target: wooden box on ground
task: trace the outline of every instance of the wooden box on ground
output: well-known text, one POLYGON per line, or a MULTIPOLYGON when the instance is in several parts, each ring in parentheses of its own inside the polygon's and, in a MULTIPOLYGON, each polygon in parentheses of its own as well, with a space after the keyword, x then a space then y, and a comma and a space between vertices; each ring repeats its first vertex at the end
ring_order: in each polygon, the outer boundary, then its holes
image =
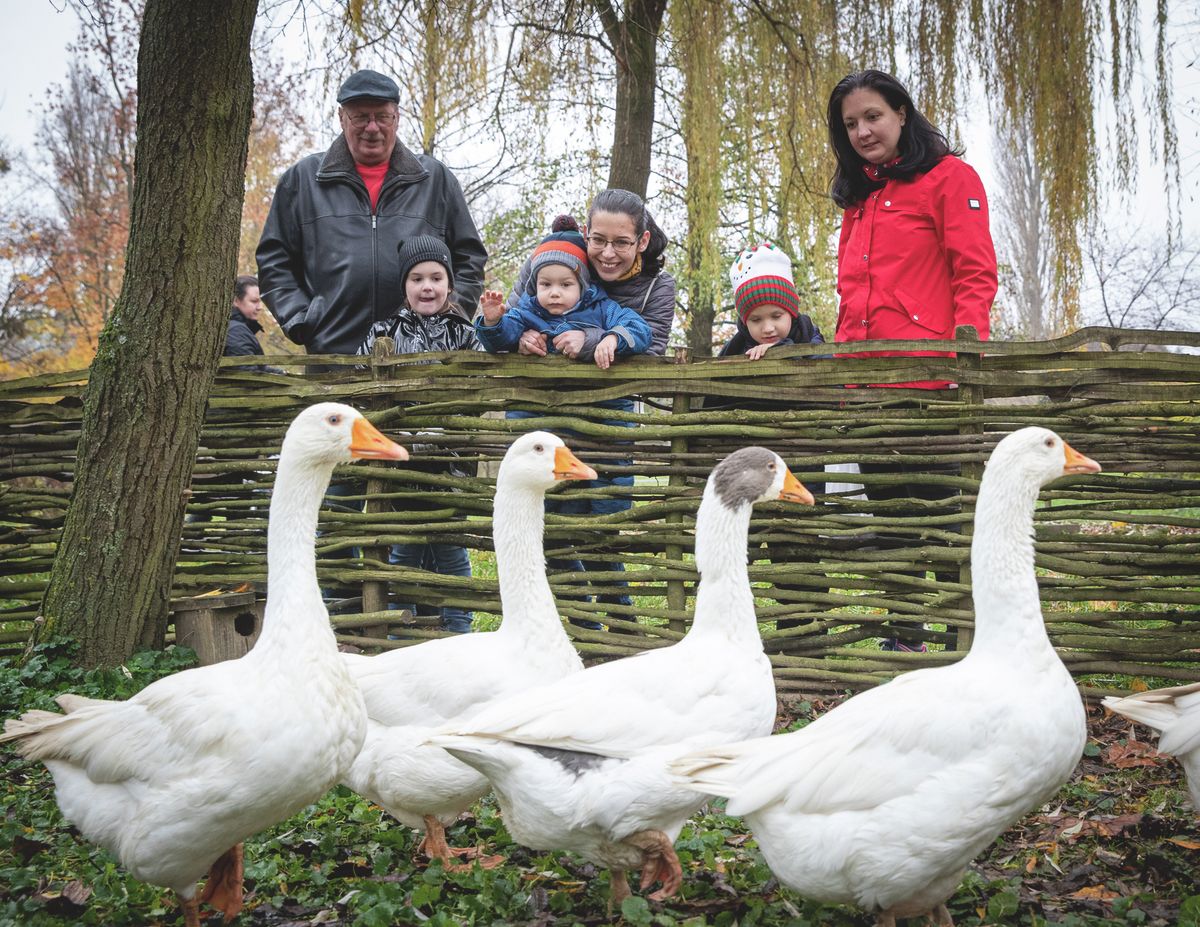
POLYGON ((196 651, 200 666, 240 657, 249 651, 257 640, 262 627, 264 602, 258 600, 254 591, 173 599, 172 610, 176 645, 189 647, 196 651))

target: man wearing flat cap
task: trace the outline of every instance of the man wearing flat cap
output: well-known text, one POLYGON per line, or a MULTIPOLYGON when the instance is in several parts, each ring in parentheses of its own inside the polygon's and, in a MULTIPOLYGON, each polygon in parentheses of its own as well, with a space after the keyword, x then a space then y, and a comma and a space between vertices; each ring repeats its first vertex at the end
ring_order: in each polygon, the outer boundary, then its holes
POLYGON ((399 86, 387 76, 371 70, 359 70, 343 83, 337 96, 341 133, 326 152, 310 155, 288 169, 280 179, 256 253, 262 297, 286 335, 312 354, 354 354, 374 322, 392 315, 405 296, 396 250, 404 241, 426 234, 443 240, 450 250, 457 302, 471 315, 481 292, 486 253, 456 177, 441 163, 428 155, 413 153, 397 140, 399 86))

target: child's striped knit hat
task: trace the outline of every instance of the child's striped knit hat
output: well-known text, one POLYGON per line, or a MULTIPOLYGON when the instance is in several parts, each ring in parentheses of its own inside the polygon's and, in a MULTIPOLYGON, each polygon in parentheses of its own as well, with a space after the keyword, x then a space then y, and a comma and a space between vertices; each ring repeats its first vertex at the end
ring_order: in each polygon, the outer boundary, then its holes
POLYGON ((798 297, 793 281, 790 258, 768 241, 740 253, 730 269, 730 277, 734 292, 735 307, 740 319, 744 321, 747 315, 756 308, 765 304, 776 304, 782 306, 792 317, 799 317, 798 297))
POLYGON ((586 243, 574 218, 564 215, 556 217, 552 225, 552 233, 548 236, 536 247, 530 260, 530 272, 526 292, 536 296, 537 288, 537 275, 540 268, 550 264, 562 264, 572 270, 580 281, 581 288, 586 289, 590 284, 586 243))

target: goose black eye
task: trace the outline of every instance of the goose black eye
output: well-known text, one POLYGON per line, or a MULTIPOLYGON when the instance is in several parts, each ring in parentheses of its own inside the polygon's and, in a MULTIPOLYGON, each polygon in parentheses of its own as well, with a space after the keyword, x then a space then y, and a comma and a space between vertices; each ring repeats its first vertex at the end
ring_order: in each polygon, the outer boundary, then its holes
POLYGON ((545 449, 543 444, 538 443, 534 447, 535 452, 539 453, 543 453, 545 449))
POLYGON ((768 464, 768 469, 771 470, 775 470, 776 466, 775 462, 772 462, 768 464))
POLYGON ((331 425, 336 426, 340 424, 342 420, 342 416, 337 413, 332 413, 327 418, 327 422, 331 425))
POLYGON ((1055 440, 1052 438, 1047 438, 1044 443, 1047 448, 1053 448, 1055 445, 1055 440))

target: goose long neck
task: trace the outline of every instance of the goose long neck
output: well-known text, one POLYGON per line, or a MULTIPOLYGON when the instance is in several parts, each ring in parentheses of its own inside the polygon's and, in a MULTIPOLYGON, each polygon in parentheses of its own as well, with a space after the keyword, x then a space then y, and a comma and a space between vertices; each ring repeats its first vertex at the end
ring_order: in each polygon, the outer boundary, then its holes
POLYGON ((688 636, 720 634, 739 644, 761 650, 762 644, 754 614, 753 594, 748 583, 747 546, 751 506, 726 507, 711 490, 706 490, 696 520, 696 564, 700 574, 693 624, 688 636))
POLYGON ((315 541, 319 509, 331 475, 331 467, 307 465, 285 454, 280 459, 270 504, 267 534, 268 546, 267 610, 262 634, 254 650, 275 641, 299 639, 312 634, 312 629, 304 628, 305 635, 296 634, 300 625, 317 620, 330 635, 327 616, 317 578, 315 559, 315 541))
POLYGON ((544 545, 544 494, 538 490, 504 485, 502 480, 494 500, 493 532, 495 543, 498 582, 504 618, 498 633, 515 634, 560 627, 558 609, 546 577, 544 545))
POLYGON ((1032 647, 1046 649, 1050 647, 1042 616, 1034 563, 1034 514, 1039 488, 1016 470, 996 465, 987 469, 980 487, 971 552, 973 591, 976 620, 975 638, 971 651, 1008 650, 1032 647))

